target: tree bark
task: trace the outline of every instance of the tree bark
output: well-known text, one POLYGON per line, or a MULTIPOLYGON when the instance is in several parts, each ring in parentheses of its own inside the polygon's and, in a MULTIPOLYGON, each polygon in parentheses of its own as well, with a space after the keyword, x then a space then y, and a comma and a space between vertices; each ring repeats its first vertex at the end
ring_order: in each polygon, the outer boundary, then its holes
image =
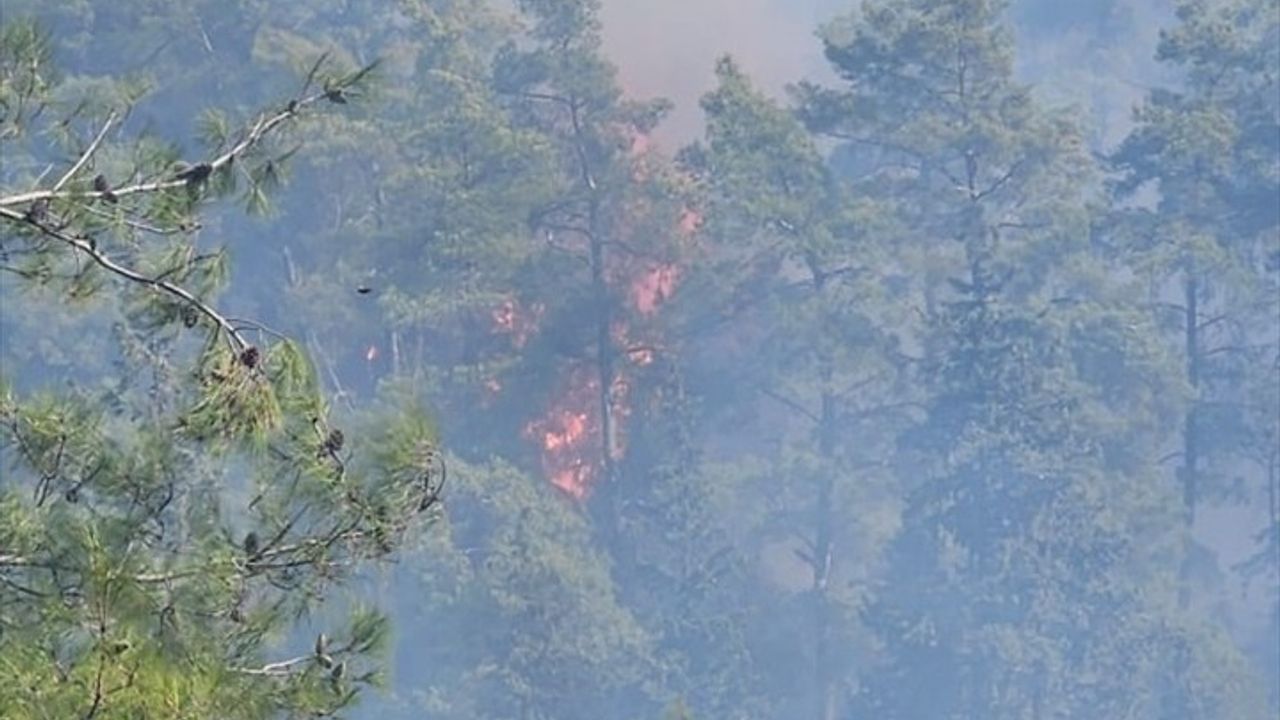
POLYGON ((1190 550, 1192 541, 1190 537, 1194 524, 1198 490, 1198 471, 1200 450, 1198 432, 1198 418, 1200 375, 1199 313, 1198 309, 1199 285, 1194 267, 1189 260, 1184 285, 1184 347, 1187 378, 1192 394, 1184 420, 1183 437, 1183 462, 1180 474, 1182 489, 1186 530, 1188 534, 1187 547, 1180 571, 1178 601, 1180 607, 1184 609, 1190 605, 1192 560, 1190 550))

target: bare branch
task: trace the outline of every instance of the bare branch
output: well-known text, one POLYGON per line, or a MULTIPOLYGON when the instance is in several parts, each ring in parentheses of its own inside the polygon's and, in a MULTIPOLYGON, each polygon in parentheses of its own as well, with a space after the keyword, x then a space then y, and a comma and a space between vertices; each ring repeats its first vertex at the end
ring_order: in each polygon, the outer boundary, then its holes
POLYGON ((1000 177, 987 188, 973 195, 972 199, 976 201, 982 200, 998 191, 1002 187, 1017 173, 1023 163, 1024 158, 1017 161, 1000 177))
MULTIPOLYGON (((151 234, 165 236, 190 232, 201 229, 202 225, 198 222, 186 223, 170 228, 163 228, 128 218, 124 217, 123 222, 126 226, 139 231, 151 234)), ((84 209, 96 216, 108 220, 116 220, 116 215, 91 206, 85 206, 84 209)))
POLYGON ((246 675, 263 676, 273 676, 290 675, 297 666, 309 663, 315 659, 314 655, 309 654, 282 661, 268 664, 258 668, 234 668, 235 672, 246 675))
POLYGON ((574 145, 579 161, 582 177, 588 189, 594 193, 597 189, 597 185, 590 167, 588 156, 584 145, 583 130, 579 115, 579 106, 575 99, 569 103, 570 116, 575 140, 574 145))
POLYGON ((783 404, 816 423, 820 423, 820 418, 812 412, 805 408, 797 402, 767 388, 760 388, 760 392, 773 399, 783 404))
POLYGON ((272 336, 282 341, 289 341, 291 338, 283 333, 272 328, 260 322, 246 318, 227 317, 227 320, 232 324, 238 328, 249 328, 272 336))
POLYGON ((116 112, 111 112, 97 135, 75 163, 52 187, 51 191, 56 193, 81 170, 100 146, 107 133, 116 120, 116 112))
POLYGON ((573 107, 572 100, 561 96, 551 94, 535 92, 523 91, 515 94, 526 99, 551 102, 563 105, 570 108, 573 107))

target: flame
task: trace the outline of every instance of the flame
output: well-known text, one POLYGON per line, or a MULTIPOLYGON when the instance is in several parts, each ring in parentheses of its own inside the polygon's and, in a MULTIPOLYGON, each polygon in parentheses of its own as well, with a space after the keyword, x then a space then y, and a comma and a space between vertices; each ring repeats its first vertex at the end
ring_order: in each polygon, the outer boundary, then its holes
POLYGON ((630 153, 633 157, 642 155, 649 151, 651 144, 651 138, 646 134, 638 132, 634 132, 631 140, 630 153))
POLYGON ((587 425, 588 416, 586 413, 562 412, 557 423, 559 430, 549 430, 544 432, 544 448, 549 452, 557 452, 575 446, 584 437, 587 425))
POLYGON ((510 336, 514 347, 518 349, 523 347, 538 330, 545 307, 542 303, 535 303, 525 310, 514 298, 508 297, 491 310, 491 316, 494 332, 510 336))
POLYGON ((651 365, 656 358, 656 347, 652 344, 634 341, 626 324, 620 321, 615 321, 612 327, 611 335, 614 342, 622 354, 635 364, 639 366, 651 365))
POLYGON ((679 267, 670 263, 660 263, 644 270, 631 282, 630 295, 632 306, 643 315, 648 316, 653 314, 661 304, 672 296, 679 278, 679 267))
MULTIPOLYGON (((623 297, 630 312, 622 312, 609 329, 613 352, 626 361, 618 363, 604 400, 612 420, 608 439, 603 436, 604 424, 601 416, 601 380, 594 365, 584 363, 566 370, 561 377, 562 385, 543 415, 525 424, 524 435, 539 450, 543 472, 553 486, 580 502, 588 497, 608 462, 622 460, 626 452, 627 428, 632 415, 633 378, 640 369, 653 364, 664 346, 652 323, 645 322, 672 298, 682 278, 682 269, 672 260, 654 260, 652 255, 610 254, 606 270, 608 281, 623 297), (634 329, 627 319, 638 320, 634 329)), ((704 220, 699 211, 687 206, 667 221, 668 239, 655 247, 643 222, 655 210, 643 197, 625 210, 627 215, 637 218, 637 223, 621 222, 622 239, 641 247, 649 246, 663 258, 661 247, 691 242, 704 220)), ((507 298, 492 310, 493 332, 509 335, 517 349, 538 332, 543 306, 522 307, 515 298, 507 298)), ((633 177, 642 181, 654 171, 651 137, 633 131, 626 138, 633 177)))
POLYGON ((552 484, 580 501, 587 496, 594 473, 592 468, 584 459, 583 447, 588 439, 589 414, 585 412, 561 411, 553 416, 548 423, 542 425, 542 441, 544 452, 544 467, 547 471, 552 484))
POLYGON ((492 311, 491 316, 494 323, 495 329, 504 332, 513 332, 515 328, 516 324, 515 304, 513 300, 507 299, 502 302, 499 306, 492 311))
POLYGON ((653 363, 655 357, 655 353, 653 349, 648 347, 638 347, 636 348, 629 348, 626 352, 630 359, 639 366, 647 366, 653 363))
POLYGON ((579 501, 586 498, 599 469, 599 463, 588 460, 598 454, 600 434, 597 390, 599 383, 591 376, 589 367, 580 367, 569 373, 565 391, 559 394, 555 404, 544 417, 528 423, 525 428, 525 436, 540 445, 543 470, 553 485, 579 501))
POLYGON ((586 465, 580 460, 573 466, 551 474, 550 481, 552 485, 565 492, 577 500, 584 500, 588 494, 590 483, 590 474, 586 465))
POLYGON ((702 214, 691 208, 685 208, 682 212, 677 225, 678 230, 682 237, 688 238, 694 235, 701 226, 703 219, 702 214))

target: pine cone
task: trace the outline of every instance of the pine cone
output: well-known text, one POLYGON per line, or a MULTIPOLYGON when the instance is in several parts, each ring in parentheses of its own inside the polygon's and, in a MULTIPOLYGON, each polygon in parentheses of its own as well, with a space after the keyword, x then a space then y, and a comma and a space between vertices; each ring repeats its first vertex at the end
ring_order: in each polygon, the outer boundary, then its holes
POLYGON ((248 557, 253 558, 258 554, 260 547, 259 539, 256 533, 251 531, 245 537, 243 543, 243 550, 248 557))
POLYGON ((209 177, 212 171, 212 165, 207 162, 202 162, 193 166, 181 163, 177 166, 177 170, 175 175, 175 179, 185 180, 190 185, 195 185, 204 181, 209 177))
POLYGON ((31 204, 27 210, 25 216, 27 220, 33 223, 39 224, 43 222, 47 215, 49 204, 48 198, 40 198, 31 204))
POLYGON ((325 441, 324 448, 331 453, 336 453, 342 449, 345 441, 344 433, 339 429, 333 429, 328 435, 325 441))
POLYGON ((93 181, 93 189, 97 192, 101 193, 102 198, 113 204, 118 202, 118 198, 114 193, 109 183, 103 174, 98 174, 93 181))

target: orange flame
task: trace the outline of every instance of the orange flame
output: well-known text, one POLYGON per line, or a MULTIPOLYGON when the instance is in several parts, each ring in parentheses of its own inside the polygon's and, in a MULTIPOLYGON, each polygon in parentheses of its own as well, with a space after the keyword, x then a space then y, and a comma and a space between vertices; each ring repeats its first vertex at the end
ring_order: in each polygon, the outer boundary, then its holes
MULTIPOLYGON (((663 346, 648 323, 640 322, 639 338, 633 337, 632 328, 621 318, 610 327, 613 350, 628 362, 619 363, 605 399, 611 415, 610 438, 603 438, 600 379, 591 365, 580 365, 563 375, 564 386, 544 415, 526 424, 523 435, 540 450, 542 470, 552 485, 578 501, 587 498, 607 463, 624 458, 627 437, 625 431, 631 417, 632 373, 655 362, 663 346)), ((634 318, 649 319, 672 298, 682 278, 682 269, 673 261, 642 259, 635 255, 611 255, 607 269, 610 284, 620 289, 634 318)), ((529 336, 537 333, 543 307, 522 308, 515 299, 507 299, 492 311, 495 332, 509 335, 518 349, 529 336)), ((651 138, 637 131, 628 137, 633 176, 641 181, 651 173, 651 138)), ((672 239, 685 243, 694 239, 704 219, 699 212, 688 206, 668 220, 672 239)), ((652 208, 643 200, 626 211, 642 219, 652 208)), ((637 231, 628 241, 643 245, 648 234, 637 231)), ((620 229, 627 234, 627 223, 620 229)))
POLYGON ((535 303, 527 309, 523 308, 514 298, 507 298, 491 311, 494 332, 510 336, 514 347, 518 349, 523 347, 537 331, 545 308, 541 303, 535 303))
POLYGON ((510 332, 514 331, 516 323, 515 308, 514 300, 506 299, 499 306, 492 311, 491 316, 494 323, 495 329, 505 332, 510 332))
POLYGON ((674 291, 679 277, 679 268, 673 264, 663 263, 648 268, 632 281, 630 289, 630 297, 633 307, 644 316, 652 315, 660 305, 670 298, 674 291))
POLYGON ((620 321, 613 324, 611 335, 615 344, 620 350, 622 354, 635 364, 639 366, 648 366, 656 359, 656 349, 654 345, 643 343, 639 343, 633 340, 626 324, 620 321))
POLYGON ((695 234, 702 224, 703 219, 701 214, 697 211, 691 208, 685 208, 681 215, 677 226, 681 235, 687 238, 695 234))
POLYGON ((566 390, 560 397, 556 406, 542 418, 531 422, 525 428, 525 436, 540 445, 543 469, 552 485, 581 501, 587 497, 598 469, 598 463, 586 460, 594 455, 600 438, 600 425, 596 410, 598 382, 591 378, 587 368, 579 368, 570 373, 566 390))
POLYGON ((586 498, 591 478, 593 474, 590 467, 582 458, 580 451, 588 436, 589 415, 584 412, 561 411, 553 416, 543 427, 544 463, 547 467, 552 484, 577 499, 586 498))
POLYGON ((631 142, 630 153, 633 156, 639 156, 644 154, 649 151, 651 144, 651 140, 648 135, 634 131, 631 142))

